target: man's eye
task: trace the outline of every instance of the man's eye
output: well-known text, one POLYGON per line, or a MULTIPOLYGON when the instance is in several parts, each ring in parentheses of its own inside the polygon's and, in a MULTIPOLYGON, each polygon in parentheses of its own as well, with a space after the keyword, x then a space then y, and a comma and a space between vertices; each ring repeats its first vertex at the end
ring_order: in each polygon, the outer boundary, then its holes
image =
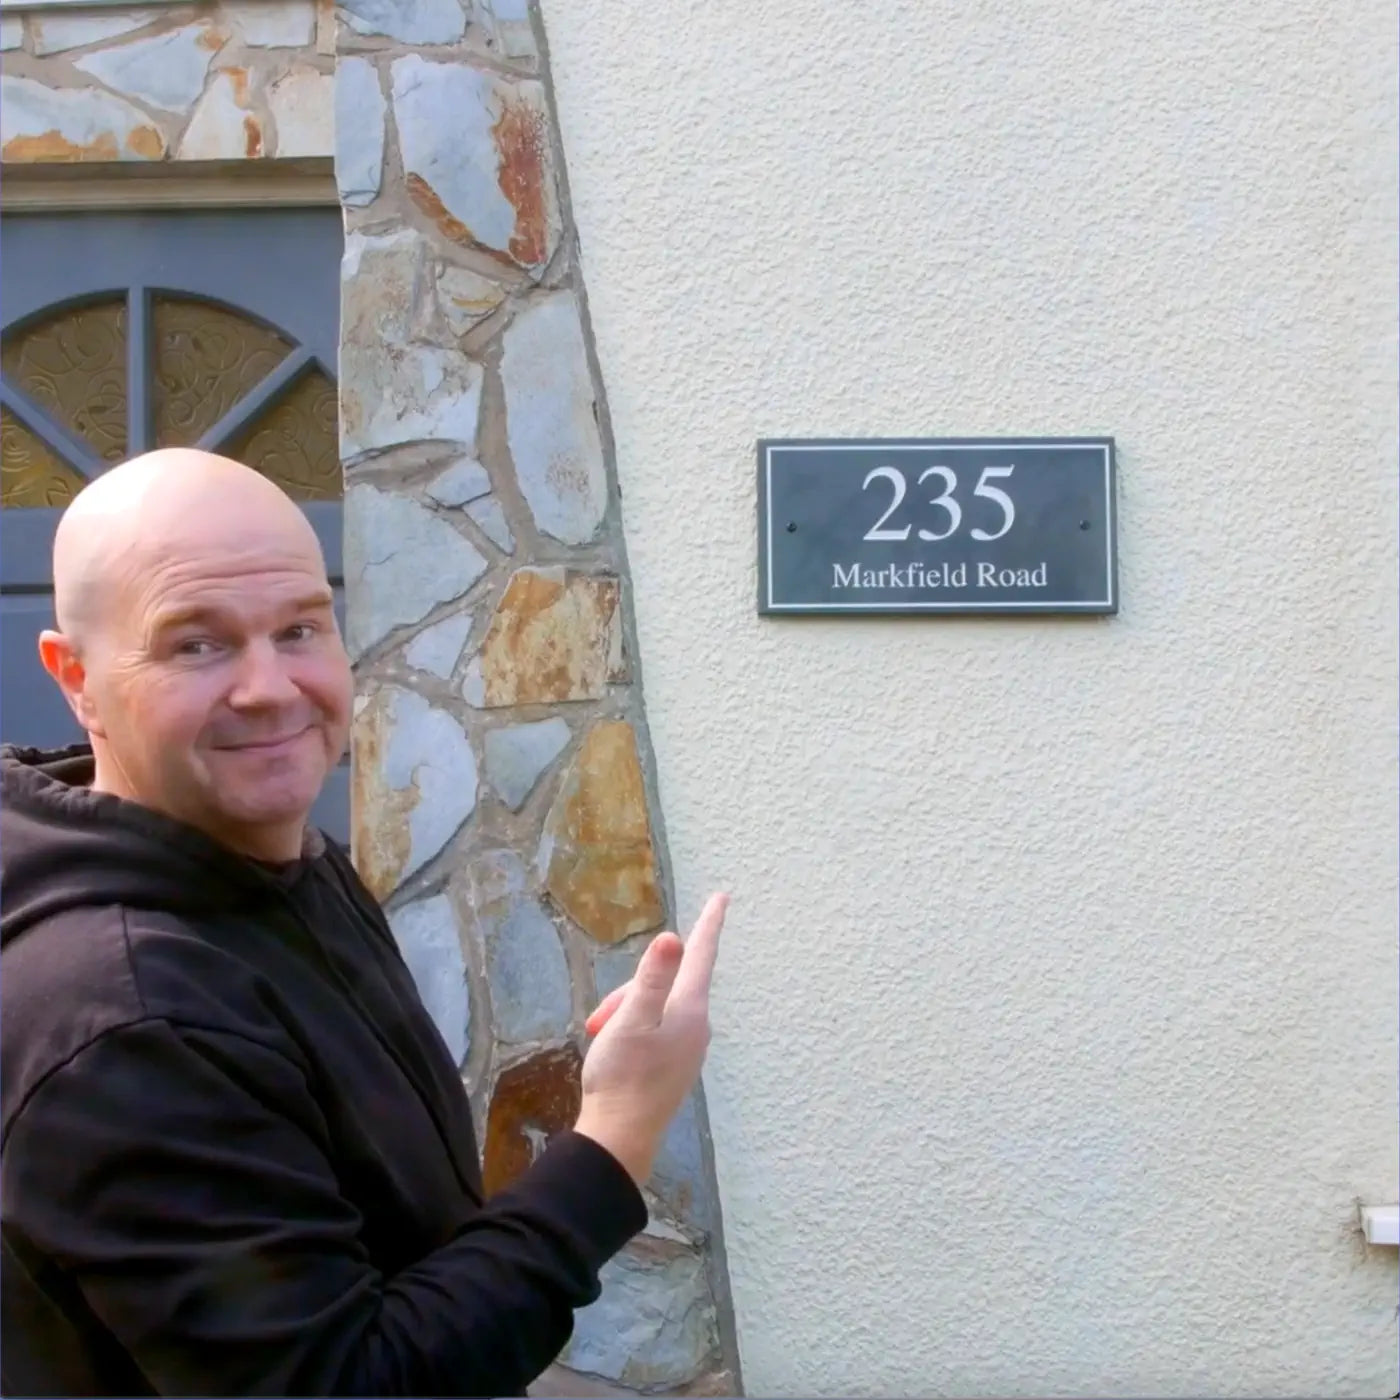
POLYGON ((290 642, 300 642, 309 640, 316 634, 317 628, 312 623, 297 623, 286 629, 283 634, 284 639, 290 642))
POLYGON ((176 654, 182 656, 197 657, 206 656, 214 650, 214 643, 207 638, 190 638, 179 641, 174 648, 176 654))

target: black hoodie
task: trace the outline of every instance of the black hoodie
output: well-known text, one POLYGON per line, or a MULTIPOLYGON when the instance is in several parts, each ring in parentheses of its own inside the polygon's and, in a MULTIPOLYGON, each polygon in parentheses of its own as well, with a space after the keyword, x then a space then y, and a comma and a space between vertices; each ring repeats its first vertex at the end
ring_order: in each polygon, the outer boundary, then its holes
POLYGON ((93 762, 87 747, 48 754, 0 748, 0 1228, 2 1235, 0 1382, 6 1395, 519 1396, 569 1340, 574 1310, 597 1298, 599 1268, 646 1223, 644 1199, 617 1161, 588 1138, 560 1133, 518 1182, 484 1203, 470 1107, 456 1067, 422 1004, 382 914, 339 849, 313 833, 302 861, 265 868, 148 809, 88 790, 93 762))

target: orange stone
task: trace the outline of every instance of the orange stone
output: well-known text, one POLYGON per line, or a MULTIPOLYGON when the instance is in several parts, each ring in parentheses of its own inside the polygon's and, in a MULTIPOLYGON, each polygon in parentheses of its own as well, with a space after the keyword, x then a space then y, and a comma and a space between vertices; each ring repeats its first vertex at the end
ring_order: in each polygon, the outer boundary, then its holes
POLYGON ((386 695, 382 693, 373 697, 356 716, 352 728, 351 806, 352 852, 358 872, 373 895, 382 902, 395 890, 408 861, 410 850, 409 818, 418 800, 416 785, 396 791, 386 780, 387 754, 392 735, 392 722, 386 695))
POLYGON ((459 220, 449 212, 436 190, 418 173, 410 171, 405 178, 405 187, 412 201, 449 241, 468 245, 473 242, 471 231, 459 220))
POLYGON ((483 1181, 487 1196, 494 1195, 527 1171, 548 1139, 573 1126, 581 1107, 581 1056, 572 1045, 539 1053, 503 1071, 494 1090, 488 1114, 484 1154, 483 1181))
POLYGON ((659 927, 664 915, 658 881, 643 778, 633 727, 624 720, 597 723, 587 735, 545 821, 544 841, 547 864, 546 887, 550 895, 578 926, 599 942, 612 943, 659 927))
MULTIPOLYGON (((93 161, 112 161, 119 158, 115 139, 111 133, 102 133, 88 145, 77 145, 55 130, 36 135, 17 135, 3 146, 3 160, 7 162, 58 163, 93 161)), ((155 142, 159 145, 159 135, 155 132, 155 142)), ((141 133, 154 129, 140 128, 141 133)))
POLYGON ((609 684, 627 679, 622 650, 619 579, 611 576, 583 574, 559 568, 526 569, 514 573, 498 606, 480 650, 469 669, 462 693, 470 703, 481 708, 600 699, 605 695, 609 684))
POLYGON ((352 728, 351 803, 352 855, 363 881, 378 900, 385 900, 400 884, 435 857, 472 816, 477 800, 478 777, 474 753, 458 719, 413 691, 385 685, 359 707, 352 728))
MULTIPOLYGON (((154 160, 166 155, 165 137, 142 109, 99 86, 50 86, 42 80, 6 74, 3 162, 24 163, 112 162, 132 158, 154 160)), ((80 25, 89 23, 78 15, 73 22, 80 25)))
POLYGON ((535 104, 514 99, 508 89, 502 93, 501 113, 491 133, 499 156, 498 183, 502 193, 516 211, 515 229, 509 243, 509 253, 522 266, 542 264, 547 260, 551 241, 548 192, 548 129, 546 113, 535 104))

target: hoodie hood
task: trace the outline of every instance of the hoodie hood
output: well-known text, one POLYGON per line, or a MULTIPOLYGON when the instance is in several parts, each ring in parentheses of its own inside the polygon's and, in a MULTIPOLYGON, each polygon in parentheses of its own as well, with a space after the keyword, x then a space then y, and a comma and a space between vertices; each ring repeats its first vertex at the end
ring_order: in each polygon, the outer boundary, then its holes
POLYGON ((80 744, 59 751, 0 746, 0 946, 7 945, 37 923, 74 907, 118 905, 199 917, 265 903, 291 871, 259 866, 184 824, 116 796, 91 791, 95 763, 90 745, 80 744))

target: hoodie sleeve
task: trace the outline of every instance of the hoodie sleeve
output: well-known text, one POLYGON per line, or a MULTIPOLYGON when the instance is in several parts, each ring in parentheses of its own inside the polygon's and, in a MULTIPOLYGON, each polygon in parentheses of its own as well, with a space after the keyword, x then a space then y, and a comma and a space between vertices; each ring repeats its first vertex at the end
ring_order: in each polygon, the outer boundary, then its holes
POLYGON ((17 1115, 0 1156, 0 1200, 6 1228, 68 1272, 91 1308, 161 1395, 518 1396, 555 1358, 571 1335, 574 1310, 598 1298, 598 1271, 647 1221, 642 1195, 617 1162, 589 1138, 563 1133, 513 1187, 493 1197, 449 1243, 400 1274, 387 1278, 372 1268, 359 1241, 360 1216, 338 1189, 334 1171, 306 1125, 320 1117, 299 1069, 283 1055, 242 1037, 148 1021, 108 1033, 47 1079, 17 1115))

